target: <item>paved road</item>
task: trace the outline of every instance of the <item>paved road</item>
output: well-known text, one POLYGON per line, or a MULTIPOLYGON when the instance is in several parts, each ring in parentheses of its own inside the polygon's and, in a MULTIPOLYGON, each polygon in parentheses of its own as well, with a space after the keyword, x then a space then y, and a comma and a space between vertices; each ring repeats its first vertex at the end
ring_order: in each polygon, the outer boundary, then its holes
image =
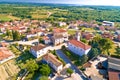
POLYGON ((83 75, 77 67, 73 64, 72 63, 70 60, 71 59, 67 59, 69 58, 59 49, 57 50, 56 51, 58 56, 63 59, 66 63, 66 64, 70 64, 72 66, 70 68, 80 75, 80 77, 84 80, 88 80, 84 77, 86 76, 83 76, 83 75))

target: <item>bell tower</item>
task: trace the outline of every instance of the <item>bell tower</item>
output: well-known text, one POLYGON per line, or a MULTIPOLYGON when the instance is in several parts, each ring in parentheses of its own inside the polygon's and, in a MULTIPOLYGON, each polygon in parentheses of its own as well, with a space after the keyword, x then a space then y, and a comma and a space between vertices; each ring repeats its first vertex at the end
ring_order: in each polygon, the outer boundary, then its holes
POLYGON ((80 37, 81 35, 79 31, 76 31, 76 35, 75 36, 77 41, 80 41, 80 37))

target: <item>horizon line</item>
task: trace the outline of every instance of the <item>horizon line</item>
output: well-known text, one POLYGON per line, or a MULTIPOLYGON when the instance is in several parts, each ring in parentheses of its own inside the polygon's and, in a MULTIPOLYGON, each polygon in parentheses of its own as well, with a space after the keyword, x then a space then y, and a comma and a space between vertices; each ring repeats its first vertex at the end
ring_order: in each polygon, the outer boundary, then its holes
POLYGON ((13 4, 20 3, 24 4, 28 3, 33 4, 48 4, 61 5, 74 6, 113 6, 120 7, 120 5, 94 5, 82 4, 77 4, 65 3, 54 3, 48 2, 50 3, 42 2, 17 2, 11 1, 13 2, 4 1, 0 1, 0 3, 4 3, 2 4, 6 3, 10 4, 9 3, 11 4, 12 2, 13 4))

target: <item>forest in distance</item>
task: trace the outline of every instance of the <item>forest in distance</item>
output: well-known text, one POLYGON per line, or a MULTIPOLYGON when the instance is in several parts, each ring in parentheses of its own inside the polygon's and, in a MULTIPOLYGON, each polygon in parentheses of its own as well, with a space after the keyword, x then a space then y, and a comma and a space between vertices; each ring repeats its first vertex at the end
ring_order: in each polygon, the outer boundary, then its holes
POLYGON ((22 4, 16 3, 18 4, 13 3, 9 4, 11 3, 1 3, 0 6, 0 22, 16 20, 27 19, 32 19, 43 20, 52 22, 57 21, 67 21, 65 22, 77 20, 82 20, 87 22, 95 20, 95 21, 100 22, 104 21, 105 20, 107 21, 120 22, 120 7, 114 6, 83 6, 67 5, 68 4, 64 5, 60 4, 56 6, 55 4, 31 4, 33 3, 29 4, 22 4))

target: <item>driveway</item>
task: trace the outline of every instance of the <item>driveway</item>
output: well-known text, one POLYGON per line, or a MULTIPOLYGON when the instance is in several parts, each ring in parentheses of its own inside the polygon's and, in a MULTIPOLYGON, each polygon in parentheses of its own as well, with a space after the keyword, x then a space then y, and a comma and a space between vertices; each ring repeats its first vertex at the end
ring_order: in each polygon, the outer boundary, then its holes
POLYGON ((80 76, 82 80, 87 80, 80 70, 73 64, 72 63, 68 57, 59 49, 57 50, 56 51, 57 55, 64 60, 66 64, 70 64, 71 65, 70 68, 76 72, 74 73, 78 73, 80 76))

